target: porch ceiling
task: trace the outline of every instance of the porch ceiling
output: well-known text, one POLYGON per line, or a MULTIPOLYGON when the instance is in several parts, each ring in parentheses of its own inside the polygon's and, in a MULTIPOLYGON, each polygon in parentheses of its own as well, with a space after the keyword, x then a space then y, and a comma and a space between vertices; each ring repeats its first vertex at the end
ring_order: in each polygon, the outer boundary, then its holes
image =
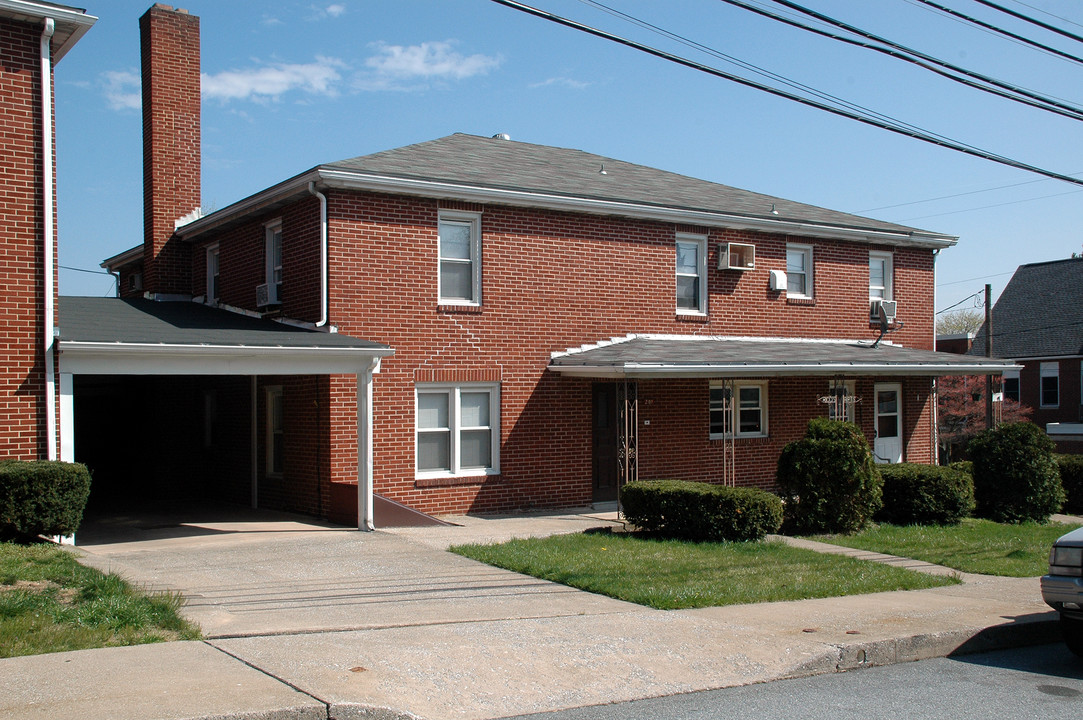
POLYGON ((145 299, 63 297, 59 299, 59 329, 60 369, 62 373, 89 374, 233 375, 358 373, 379 358, 393 353, 389 346, 344 335, 297 327, 191 302, 162 302, 145 299))
POLYGON ((915 349, 882 343, 874 348, 871 341, 736 338, 644 335, 629 336, 553 355, 548 368, 563 375, 599 378, 660 378, 837 376, 929 376, 998 374, 1019 367, 1011 361, 981 358, 915 349))

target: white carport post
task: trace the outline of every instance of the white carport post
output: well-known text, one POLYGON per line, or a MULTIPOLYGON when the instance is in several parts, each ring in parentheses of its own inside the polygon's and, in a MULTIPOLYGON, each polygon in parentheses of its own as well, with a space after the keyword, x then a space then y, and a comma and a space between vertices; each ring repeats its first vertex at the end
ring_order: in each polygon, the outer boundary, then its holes
POLYGON ((379 370, 380 358, 375 356, 357 377, 357 419, 358 505, 358 530, 369 531, 375 530, 373 514, 373 445, 372 441, 373 423, 372 396, 373 374, 379 370))
POLYGON ((66 462, 74 462, 75 455, 74 450, 74 414, 73 391, 73 373, 60 373, 59 377, 60 381, 60 443, 59 460, 66 462))

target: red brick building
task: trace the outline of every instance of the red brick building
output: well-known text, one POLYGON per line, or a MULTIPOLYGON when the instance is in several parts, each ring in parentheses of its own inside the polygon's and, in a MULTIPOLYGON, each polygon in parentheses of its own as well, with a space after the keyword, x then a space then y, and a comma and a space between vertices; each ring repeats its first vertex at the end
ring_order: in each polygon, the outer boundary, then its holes
MULTIPOLYGON (((858 422, 882 461, 935 461, 934 378, 940 374, 999 373, 1005 363, 933 352, 934 255, 956 238, 819 208, 572 150, 461 134, 313 168, 205 217, 198 210, 198 20, 159 5, 143 17, 146 241, 103 264, 120 275, 121 295, 207 306, 370 341, 374 379, 363 393, 353 375, 250 373, 250 377, 144 378, 141 392, 176 401, 173 436, 127 421, 151 467, 171 457, 172 487, 194 477, 224 497, 354 521, 358 483, 363 514, 369 492, 431 514, 585 505, 613 499, 624 480, 669 477, 772 488, 780 448, 801 436, 810 417, 832 414, 858 422), (358 440, 358 426, 370 409, 371 442, 358 440)), ((88 390, 130 396, 131 377, 104 379, 84 370, 88 390)))

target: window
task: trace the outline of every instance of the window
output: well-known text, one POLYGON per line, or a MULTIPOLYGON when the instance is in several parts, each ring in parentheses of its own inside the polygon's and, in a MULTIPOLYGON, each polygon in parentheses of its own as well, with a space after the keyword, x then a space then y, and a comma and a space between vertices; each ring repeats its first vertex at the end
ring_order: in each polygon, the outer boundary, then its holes
POLYGON ((207 247, 206 252, 206 268, 207 272, 206 283, 206 302, 211 303, 217 303, 219 299, 219 248, 218 243, 207 247))
POLYGON ((813 294, 813 264, 812 247, 805 245, 795 245, 787 244, 787 296, 795 298, 811 298, 813 294))
POLYGON ((1016 370, 1008 370, 1003 372, 1002 381, 1003 398, 1012 400, 1016 402, 1020 402, 1020 371, 1016 370))
POLYGON ((712 382, 710 388, 709 410, 710 414, 710 435, 712 439, 731 436, 733 425, 737 427, 736 437, 765 437, 767 433, 767 384, 763 382, 738 382, 734 383, 712 382))
POLYGON ((1055 361, 1053 362, 1040 362, 1040 407, 1047 408, 1054 408, 1059 407, 1059 363, 1055 361))
POLYGON ((281 386, 266 387, 266 471, 269 476, 281 476, 284 469, 284 402, 283 390, 281 386))
POLYGON ((833 381, 828 388, 828 397, 833 399, 827 402, 829 419, 848 422, 855 422, 855 383, 850 379, 837 384, 833 381))
POLYGON ((676 296, 677 312, 685 314, 706 314, 706 236, 678 234, 676 242, 676 296))
POLYGON ((282 280, 282 230, 281 221, 276 221, 266 226, 266 247, 265 251, 266 265, 265 279, 267 284, 279 284, 282 280))
POLYGON ((416 468, 418 475, 426 477, 463 476, 499 473, 499 421, 500 413, 499 386, 491 384, 466 384, 453 386, 443 385, 418 385, 416 399, 416 468))
POLYGON ((891 300, 893 296, 893 262, 891 253, 879 252, 869 252, 869 282, 870 318, 874 320, 878 319, 878 312, 873 304, 874 300, 891 300))
POLYGON ((481 244, 480 215, 475 213, 457 213, 441 212, 438 224, 439 260, 439 303, 481 305, 481 244))

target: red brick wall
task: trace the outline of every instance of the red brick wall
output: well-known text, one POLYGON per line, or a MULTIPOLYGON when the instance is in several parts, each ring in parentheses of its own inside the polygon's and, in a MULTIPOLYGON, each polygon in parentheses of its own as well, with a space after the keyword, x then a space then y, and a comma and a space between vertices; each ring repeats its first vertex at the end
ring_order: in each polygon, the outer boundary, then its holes
POLYGON ((1020 403, 1033 409, 1030 420, 1044 429, 1047 423, 1055 422, 1074 423, 1082 421, 1080 405, 1083 401, 1081 393, 1081 362, 1079 358, 1059 359, 1059 406, 1054 408, 1040 408, 1040 360, 1021 362, 1024 366, 1020 373, 1020 403))
POLYGON ((159 293, 189 293, 191 283, 190 246, 173 237, 175 221, 201 206, 200 171, 200 46, 198 17, 156 3, 140 19, 141 44, 144 165, 144 233, 145 237, 144 286, 147 291, 159 293))
MULTIPOLYGON (((42 209, 41 126, 40 26, 0 19, 0 289, 0 323, 3 327, 3 361, 0 365, 0 458, 38 459, 46 457, 43 343, 44 307, 42 297, 44 266, 43 241, 44 211, 55 213, 55 208, 42 209)), ((55 254, 55 236, 49 250, 55 254)))

